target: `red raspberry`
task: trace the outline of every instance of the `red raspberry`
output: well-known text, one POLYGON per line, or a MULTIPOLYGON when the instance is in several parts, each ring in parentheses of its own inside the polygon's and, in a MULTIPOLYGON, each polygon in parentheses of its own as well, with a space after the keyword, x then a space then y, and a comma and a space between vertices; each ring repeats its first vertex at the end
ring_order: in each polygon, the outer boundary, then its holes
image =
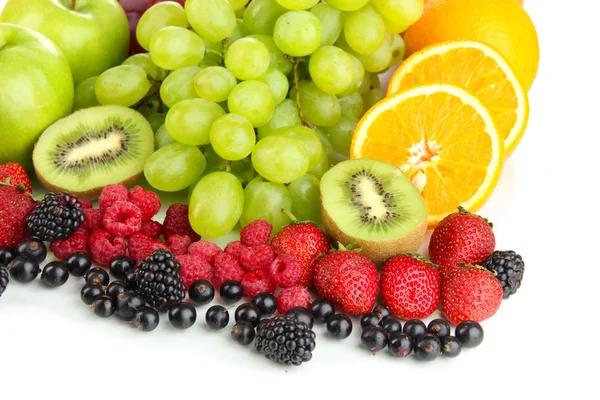
POLYGON ((122 237, 126 238, 132 235, 132 234, 140 231, 142 223, 141 216, 141 212, 139 208, 133 204, 128 202, 119 201, 114 203, 105 210, 103 217, 103 224, 105 229, 111 234, 117 237, 122 237))
POLYGON ((79 200, 81 204, 81 208, 84 209, 91 209, 93 208, 93 204, 90 202, 82 198, 79 198, 79 200))
POLYGON ((276 296, 277 306, 278 312, 283 316, 286 312, 295 307, 303 307, 309 310, 311 300, 310 295, 306 288, 302 286, 294 286, 283 290, 276 296))
POLYGON ((241 254, 242 250, 247 247, 245 247, 240 241, 233 241, 226 245, 225 250, 224 248, 225 253, 228 253, 232 255, 235 259, 239 261, 241 254))
POLYGON ((289 255, 281 254, 269 265, 268 269, 271 276, 271 279, 274 284, 282 288, 288 288, 299 284, 302 268, 301 263, 295 258, 289 255))
POLYGON ((240 254, 239 262, 243 269, 248 272, 256 270, 261 268, 265 268, 269 267, 275 258, 275 253, 271 246, 267 245, 259 245, 259 246, 248 248, 243 248, 240 254))
POLYGON ((158 222, 153 220, 148 220, 150 221, 143 222, 140 231, 140 233, 142 233, 149 236, 154 239, 159 239, 163 232, 163 228, 162 224, 158 222))
POLYGON ((49 247, 56 257, 61 260, 66 260, 69 256, 75 252, 81 252, 88 253, 88 249, 87 246, 89 237, 89 233, 87 230, 80 227, 76 232, 74 232, 70 238, 66 240, 58 240, 51 243, 49 247))
POLYGON ((188 215, 189 209, 188 205, 176 203, 167 208, 166 215, 163 225, 165 238, 173 234, 185 234, 191 237, 194 242, 200 240, 200 236, 193 230, 189 222, 188 215))
POLYGON ((192 242, 190 237, 186 235, 178 234, 174 234, 169 236, 167 240, 167 244, 171 252, 175 255, 183 255, 187 253, 188 248, 192 242))
POLYGON ((136 186, 129 191, 129 201, 137 206, 141 210, 142 216, 142 221, 144 222, 149 220, 159 212, 161 208, 161 204, 159 195, 151 191, 147 191, 140 186, 136 186))
POLYGON ((230 280, 241 281, 245 273, 235 258, 230 253, 223 253, 216 257, 213 268, 212 282, 217 291, 225 281, 230 280))
POLYGON ((126 187, 122 185, 118 184, 112 184, 106 186, 102 191, 99 197, 98 201, 100 209, 104 211, 114 203, 118 201, 128 201, 128 192, 126 187))
POLYGON ((241 243, 248 247, 252 247, 261 245, 265 245, 269 243, 271 232, 272 234, 272 227, 270 223, 264 220, 255 220, 243 228, 240 233, 240 239, 241 243))
POLYGON ((155 251, 155 250, 162 249, 169 251, 168 247, 163 243, 156 240, 144 234, 137 232, 139 233, 135 233, 129 238, 128 245, 129 256, 138 262, 148 255, 155 251))
POLYGON ((103 220, 102 210, 98 209, 90 208, 85 208, 82 210, 86 217, 85 222, 80 226, 88 231, 92 231, 98 229, 102 229, 103 227, 102 218, 103 220))
POLYGON ((115 257, 124 256, 127 254, 127 244, 124 238, 119 237, 115 237, 105 230, 100 229, 92 232, 89 238, 88 245, 92 260, 100 266, 107 267, 115 257))
POLYGON ((274 293, 275 289, 275 285, 273 285, 269 278, 268 272, 263 269, 259 269, 259 270, 251 272, 246 273, 240 282, 246 297, 252 298, 259 293, 263 292, 274 293))
POLYGON ((196 255, 202 257, 212 265, 215 261, 216 257, 223 252, 218 245, 212 242, 208 241, 198 241, 191 244, 188 249, 188 254, 196 255))
POLYGON ((195 282, 199 280, 209 280, 212 272, 212 266, 207 261, 200 257, 194 255, 186 254, 177 256, 176 258, 179 262, 181 266, 181 271, 186 291, 195 282))

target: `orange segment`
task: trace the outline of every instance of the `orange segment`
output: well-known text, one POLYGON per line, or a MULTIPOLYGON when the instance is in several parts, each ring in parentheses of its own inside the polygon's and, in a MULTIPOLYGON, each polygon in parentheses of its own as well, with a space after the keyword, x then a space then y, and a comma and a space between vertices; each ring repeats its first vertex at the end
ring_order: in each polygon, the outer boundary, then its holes
POLYGON ((477 98, 458 86, 446 84, 432 84, 405 91, 383 100, 368 111, 359 123, 354 134, 350 152, 352 158, 371 158, 385 161, 400 167, 422 194, 427 208, 429 226, 433 226, 459 206, 475 211, 484 204, 497 183, 504 158, 503 142, 490 114, 477 98))
POLYGON ((499 132, 504 141, 506 152, 510 153, 517 145, 524 133, 528 118, 529 108, 526 91, 512 69, 500 54, 487 45, 472 41, 454 41, 430 46, 414 54, 401 64, 392 77, 388 89, 388 95, 422 85, 436 83, 449 83, 459 85, 477 96, 493 117, 499 132))

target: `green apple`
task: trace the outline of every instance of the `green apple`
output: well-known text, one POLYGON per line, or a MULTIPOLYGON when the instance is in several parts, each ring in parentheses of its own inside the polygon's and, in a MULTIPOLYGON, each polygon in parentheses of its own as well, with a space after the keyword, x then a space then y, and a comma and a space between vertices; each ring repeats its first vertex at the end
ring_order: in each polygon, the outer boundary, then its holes
POLYGON ((34 143, 38 137, 48 126, 72 112, 74 88, 71 72, 68 62, 58 47, 50 40, 39 33, 27 28, 7 23, 0 23, 0 163, 15 161, 22 163, 27 169, 31 169, 31 156, 34 143))
POLYGON ((43 34, 53 41, 60 48, 70 64, 75 85, 90 77, 99 75, 106 70, 122 63, 128 54, 129 44, 129 28, 126 15, 117 0, 27 0, 25 5, 23 0, 8 0, 5 7, 0 16, 0 21, 24 26, 35 30, 43 34))

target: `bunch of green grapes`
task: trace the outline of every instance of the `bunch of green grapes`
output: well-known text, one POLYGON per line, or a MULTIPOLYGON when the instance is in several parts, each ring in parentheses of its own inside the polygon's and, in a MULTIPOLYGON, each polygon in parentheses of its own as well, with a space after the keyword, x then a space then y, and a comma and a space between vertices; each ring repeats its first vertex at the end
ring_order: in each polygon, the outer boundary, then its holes
POLYGON ((147 161, 144 172, 149 184, 162 191, 189 190, 190 222, 196 231, 204 237, 218 237, 227 233, 239 223, 243 226, 256 219, 265 219, 273 224, 275 232, 290 222, 288 214, 320 224, 319 179, 334 163, 347 158, 355 127, 367 109, 385 96, 377 75, 402 61, 405 44, 399 34, 419 18, 423 8, 422 0, 206 0, 187 0, 184 7, 174 2, 161 2, 148 9, 140 19, 136 33, 138 43, 149 52, 132 56, 121 65, 83 82, 76 89, 76 109, 101 104, 118 104, 142 111, 154 127, 156 151, 147 161))

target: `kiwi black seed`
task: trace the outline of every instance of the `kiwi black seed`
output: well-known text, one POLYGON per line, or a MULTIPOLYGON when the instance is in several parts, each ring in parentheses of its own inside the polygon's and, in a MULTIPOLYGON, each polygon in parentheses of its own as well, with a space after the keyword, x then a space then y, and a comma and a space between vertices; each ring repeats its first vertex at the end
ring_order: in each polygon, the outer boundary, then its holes
POLYGON ((346 186, 350 189, 352 204, 360 210, 360 221, 367 223, 372 223, 384 221, 393 218, 400 216, 396 211, 398 208, 396 203, 394 194, 386 192, 382 183, 371 173, 364 169, 352 175, 350 179, 346 182, 346 186), (381 203, 385 209, 385 214, 379 215, 373 213, 373 207, 369 205, 364 200, 362 192, 358 186, 362 184, 365 180, 370 182, 375 192, 379 196, 381 203))

